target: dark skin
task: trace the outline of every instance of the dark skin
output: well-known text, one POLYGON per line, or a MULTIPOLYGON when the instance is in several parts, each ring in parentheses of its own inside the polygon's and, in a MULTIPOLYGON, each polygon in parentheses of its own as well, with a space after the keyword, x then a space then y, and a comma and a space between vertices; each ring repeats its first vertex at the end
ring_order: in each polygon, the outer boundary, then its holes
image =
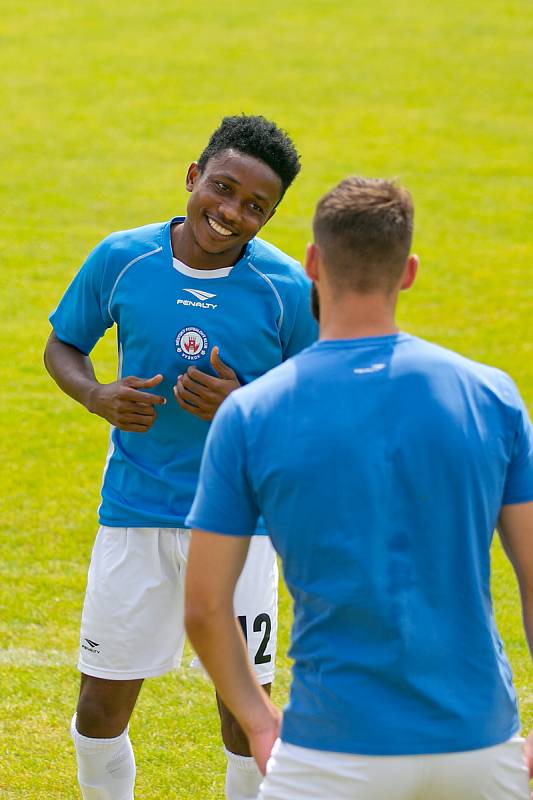
MULTIPOLYGON (((191 195, 187 207, 187 216, 183 224, 172 226, 171 239, 174 256, 192 268, 211 270, 232 266, 238 261, 246 245, 273 215, 282 195, 282 184, 277 174, 261 161, 234 150, 227 150, 209 159, 202 173, 194 162, 187 171, 186 186, 191 195)), ((166 398, 155 393, 164 375, 130 376, 105 384, 98 383, 90 357, 60 340, 53 330, 46 345, 44 357, 46 368, 62 390, 87 408, 121 430, 143 434, 150 429, 157 417, 157 407, 167 402, 166 398)), ((77 728, 80 733, 91 738, 114 738, 124 730, 133 711, 143 680, 106 680, 82 674, 77 711, 77 728)), ((228 394, 240 385, 235 372, 220 359, 219 349, 216 345, 209 354, 215 377, 192 367, 177 377, 174 394, 177 403, 185 412, 209 421, 228 394)), ((250 756, 247 739, 234 717, 217 697, 221 723, 222 738, 227 749, 239 755, 250 756)), ((263 688, 270 694, 270 683, 263 688)))
POLYGON ((210 356, 211 365, 219 377, 214 377, 194 367, 189 367, 186 373, 178 376, 177 382, 173 389, 175 398, 178 404, 185 410, 201 419, 210 421, 223 400, 235 389, 241 386, 234 371, 222 362, 219 355, 219 349, 216 345, 212 350, 210 356))

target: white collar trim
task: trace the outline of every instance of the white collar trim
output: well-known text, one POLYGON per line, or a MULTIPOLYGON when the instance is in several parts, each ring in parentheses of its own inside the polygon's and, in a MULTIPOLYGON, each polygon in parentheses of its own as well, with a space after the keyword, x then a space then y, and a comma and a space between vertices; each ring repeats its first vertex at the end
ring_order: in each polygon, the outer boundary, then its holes
POLYGON ((173 265, 174 269, 186 276, 198 279, 211 279, 227 277, 233 269, 233 266, 223 268, 208 270, 210 269, 198 269, 192 268, 182 262, 174 257, 173 258, 173 265))

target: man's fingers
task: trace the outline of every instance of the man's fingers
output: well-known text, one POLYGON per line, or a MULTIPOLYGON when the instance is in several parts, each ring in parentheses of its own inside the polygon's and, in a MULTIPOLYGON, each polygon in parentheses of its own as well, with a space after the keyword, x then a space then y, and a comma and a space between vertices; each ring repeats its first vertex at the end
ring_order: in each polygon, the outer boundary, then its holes
POLYGON ((135 388, 151 388, 161 383, 163 379, 163 374, 157 374, 149 378, 140 378, 136 376, 129 376, 124 378, 124 382, 129 385, 135 388))
POLYGON ((186 373, 178 377, 178 385, 182 385, 185 389, 198 396, 205 399, 209 399, 213 397, 213 390, 216 385, 216 383, 219 379, 200 373, 198 374, 207 380, 204 382, 198 381, 192 374, 186 373))
POLYGON ((125 432, 133 432, 144 433, 148 431, 151 426, 141 425, 130 423, 126 423, 122 424, 116 424, 115 427, 125 432))
POLYGON ((141 392, 127 384, 122 387, 120 394, 121 399, 140 404, 153 406, 154 405, 161 405, 166 403, 166 399, 162 396, 153 394, 148 392, 141 392))
MULTIPOLYGON (((178 405, 184 410, 200 419, 207 421, 212 420, 213 412, 198 406, 192 402, 187 402, 179 392, 176 385, 173 390, 178 405)), ((196 396, 194 396, 198 400, 196 396)))
POLYGON ((175 394, 181 399, 185 402, 191 405, 198 406, 202 405, 202 397, 197 393, 190 390, 184 383, 183 379, 178 379, 175 389, 175 394))
POLYGON ((148 419, 155 419, 156 415, 154 407, 148 404, 127 400, 122 400, 122 402, 118 404, 116 411, 119 414, 125 419, 129 419, 130 416, 137 416, 145 422, 148 419))
POLYGON ((118 417, 121 423, 140 425, 148 428, 152 425, 156 418, 155 412, 150 408, 151 413, 145 414, 140 410, 125 412, 121 413, 118 417))
MULTIPOLYGON (((130 387, 135 390, 151 388, 158 385, 163 381, 163 374, 157 374, 150 378, 140 378, 136 376, 129 376, 123 379, 123 386, 130 387)), ((138 392, 143 395, 144 399, 139 399, 138 402, 143 402, 151 404, 165 404, 166 400, 163 396, 152 394, 148 392, 138 392)))
POLYGON ((221 360, 218 346, 214 346, 210 355, 210 361, 213 368, 220 377, 227 380, 235 380, 237 377, 233 369, 232 369, 221 360))
POLYGON ((215 377, 201 371, 195 367, 189 367, 186 373, 181 377, 184 379, 191 390, 195 389, 194 385, 190 384, 197 384, 198 388, 203 387, 210 389, 215 388, 220 380, 220 378, 215 377))

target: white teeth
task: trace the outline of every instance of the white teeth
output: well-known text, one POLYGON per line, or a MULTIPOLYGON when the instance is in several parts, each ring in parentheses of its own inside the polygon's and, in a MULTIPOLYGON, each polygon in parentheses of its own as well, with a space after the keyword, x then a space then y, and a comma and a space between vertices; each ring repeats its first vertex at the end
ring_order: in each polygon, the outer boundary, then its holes
POLYGON ((210 226, 213 230, 221 235, 225 236, 229 236, 233 235, 233 232, 223 227, 216 222, 212 218, 207 217, 208 222, 210 226))

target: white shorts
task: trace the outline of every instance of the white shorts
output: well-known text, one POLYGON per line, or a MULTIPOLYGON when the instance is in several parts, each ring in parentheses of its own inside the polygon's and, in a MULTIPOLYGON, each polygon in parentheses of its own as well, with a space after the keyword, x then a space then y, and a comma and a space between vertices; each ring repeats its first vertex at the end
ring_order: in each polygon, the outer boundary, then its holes
MULTIPOLYGON (((191 533, 188 529, 114 528, 101 526, 97 534, 90 563, 85 601, 82 614, 78 668, 84 674, 107 679, 126 680, 158 676, 180 666, 185 639, 184 620, 184 579, 191 533)), ((274 677, 277 633, 277 604, 278 572, 275 552, 267 536, 254 536, 251 540, 249 554, 235 591, 234 608, 246 636, 250 658, 260 684, 271 683, 274 677)))
POLYGON ((529 780, 523 750, 523 739, 515 737, 501 745, 472 751, 446 754, 407 756, 363 756, 328 752, 300 747, 278 740, 274 746, 257 800, 375 800, 484 800, 530 800, 529 780))

